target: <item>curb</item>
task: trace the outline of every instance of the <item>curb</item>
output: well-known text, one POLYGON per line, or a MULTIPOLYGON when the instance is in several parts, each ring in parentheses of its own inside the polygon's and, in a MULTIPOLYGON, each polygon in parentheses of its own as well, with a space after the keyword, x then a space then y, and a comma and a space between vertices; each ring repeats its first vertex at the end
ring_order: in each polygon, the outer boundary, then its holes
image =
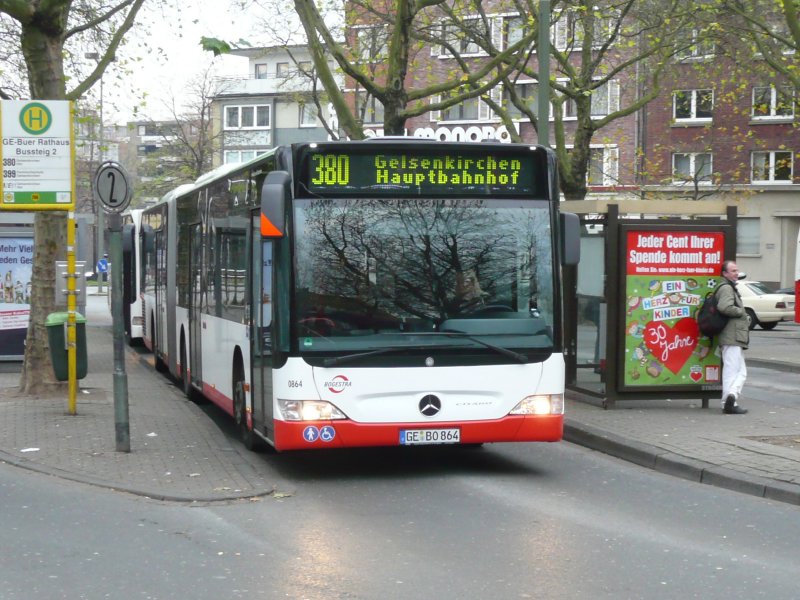
POLYGON ((44 465, 8 454, 0 449, 0 462, 8 464, 12 466, 74 482, 126 493, 160 501, 182 503, 202 503, 207 504, 212 503, 225 502, 269 496, 277 492, 274 487, 267 490, 226 494, 213 496, 189 495, 156 492, 146 489, 123 485, 117 485, 105 480, 84 475, 80 475, 61 469, 44 465))
POLYGON ((800 485, 749 475, 730 469, 663 450, 653 445, 631 441, 612 433, 565 418, 564 431, 564 440, 619 458, 664 474, 680 477, 692 481, 777 501, 796 505, 800 505, 800 485))
POLYGON ((800 364, 796 364, 784 361, 758 358, 749 358, 745 355, 746 364, 753 367, 764 368, 782 372, 793 373, 800 373, 800 364))

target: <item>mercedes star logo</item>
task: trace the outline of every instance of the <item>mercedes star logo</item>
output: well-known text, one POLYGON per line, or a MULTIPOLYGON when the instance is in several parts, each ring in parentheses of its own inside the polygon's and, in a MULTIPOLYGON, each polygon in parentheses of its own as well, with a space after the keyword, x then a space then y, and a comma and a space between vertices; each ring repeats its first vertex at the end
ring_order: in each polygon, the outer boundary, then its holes
POLYGON ((437 396, 428 394, 422 398, 419 403, 419 409, 422 414, 429 417, 437 414, 441 409, 441 400, 437 396))

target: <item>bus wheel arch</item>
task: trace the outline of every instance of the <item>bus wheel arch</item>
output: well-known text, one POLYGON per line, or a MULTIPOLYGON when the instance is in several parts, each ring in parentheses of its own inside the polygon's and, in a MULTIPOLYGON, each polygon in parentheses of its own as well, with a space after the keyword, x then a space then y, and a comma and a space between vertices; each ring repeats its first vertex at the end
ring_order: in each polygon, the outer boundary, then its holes
POLYGON ((241 350, 237 347, 234 353, 232 368, 232 387, 234 420, 245 448, 249 450, 256 450, 258 446, 258 437, 250 426, 247 419, 244 362, 242 356, 241 350))

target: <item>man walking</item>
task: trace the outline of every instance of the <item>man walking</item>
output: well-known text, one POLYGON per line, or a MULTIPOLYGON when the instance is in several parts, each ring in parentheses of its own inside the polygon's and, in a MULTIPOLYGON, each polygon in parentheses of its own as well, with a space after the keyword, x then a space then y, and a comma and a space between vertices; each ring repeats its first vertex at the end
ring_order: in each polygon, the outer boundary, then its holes
POLYGON ((748 411, 738 405, 738 400, 747 376, 746 366, 743 354, 743 350, 747 348, 749 343, 749 321, 740 294, 736 288, 739 272, 737 264, 731 260, 727 260, 722 263, 721 274, 724 280, 717 291, 718 309, 721 313, 729 317, 728 322, 719 336, 719 344, 722 354, 722 406, 724 414, 744 414, 748 411))

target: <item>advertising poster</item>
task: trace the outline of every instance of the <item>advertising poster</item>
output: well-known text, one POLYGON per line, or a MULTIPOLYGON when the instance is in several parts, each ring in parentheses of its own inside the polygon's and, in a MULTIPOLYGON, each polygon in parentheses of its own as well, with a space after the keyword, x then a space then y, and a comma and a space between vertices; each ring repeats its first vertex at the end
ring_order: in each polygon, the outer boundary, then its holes
POLYGON ((9 359, 20 359, 24 353, 24 341, 27 331, 30 311, 31 280, 33 256, 33 237, 5 237, 0 234, 0 358, 9 359))
POLYGON ((626 280, 623 322, 625 329, 624 370, 623 385, 628 386, 698 386, 702 388, 717 388, 721 383, 721 360, 715 342, 699 333, 694 315, 706 294, 714 289, 718 281, 724 248, 724 234, 720 232, 629 230, 626 234, 626 280))

